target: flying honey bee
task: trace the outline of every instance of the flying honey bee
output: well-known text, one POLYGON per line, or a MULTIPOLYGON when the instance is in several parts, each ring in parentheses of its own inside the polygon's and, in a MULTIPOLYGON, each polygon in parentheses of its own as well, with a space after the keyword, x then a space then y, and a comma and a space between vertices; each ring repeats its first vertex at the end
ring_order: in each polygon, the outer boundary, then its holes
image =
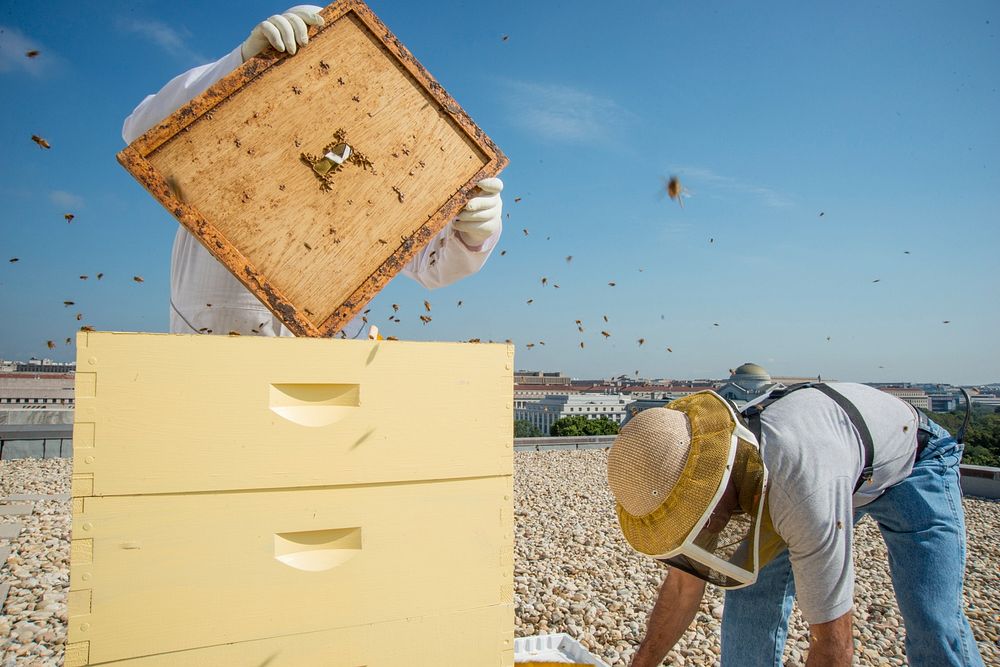
POLYGON ((503 250, 500 252, 500 256, 505 256, 507 251, 505 250, 503 250))
POLYGON ((140 276, 133 276, 133 281, 137 283, 143 283, 144 281, 142 277, 140 276))
POLYGON ((81 321, 82 319, 82 313, 77 313, 76 315, 76 319, 77 321, 81 321))
POLYGON ((55 342, 51 340, 48 340, 47 343, 47 347, 50 349, 54 349, 56 346, 55 342))
POLYGON ((525 228, 523 229, 522 229, 524 236, 528 236, 529 234, 528 230, 529 229, 525 228))
POLYGON ((603 315, 603 319, 606 324, 609 320, 607 315, 603 315))
POLYGON ((615 287, 616 285, 616 283, 614 282, 610 282, 607 284, 611 287, 615 287))
POLYGON ((429 312, 431 311, 431 305, 429 301, 425 299, 423 303, 426 311, 429 312))
POLYGON ((676 200, 679 205, 683 208, 683 201, 682 197, 685 195, 686 191, 677 176, 672 175, 666 182, 665 188, 667 194, 671 200, 676 200))
POLYGON ((533 299, 528 299, 526 303, 529 305, 533 303, 533 299))
POLYGON ((515 203, 519 203, 522 199, 521 197, 515 197, 514 200, 515 203))
POLYGON ((639 346, 641 346, 645 343, 645 339, 643 338, 639 338, 638 341, 637 340, 639 346))
POLYGON ((70 345, 72 339, 69 337, 68 336, 65 340, 65 344, 68 345, 70 345))
POLYGON ((569 263, 572 261, 573 257, 572 255, 568 255, 566 258, 566 262, 569 263))
POLYGON ((33 58, 37 57, 40 53, 40 51, 36 50, 28 50, 25 55, 29 58, 33 58))
POLYGON ((470 343, 480 343, 482 339, 478 338, 472 338, 467 341, 470 343))
POLYGON ((462 299, 457 302, 457 307, 462 307, 463 303, 462 299))
POLYGON ((610 337, 611 335, 609 332, 605 331, 601 331, 602 336, 603 336, 606 338, 610 337))
POLYGON ((100 280, 102 279, 104 274, 101 272, 102 273, 97 273, 96 276, 97 279, 100 280))
POLYGON ((15 263, 19 261, 19 258, 15 257, 11 258, 9 260, 10 263, 15 263))
POLYGON ((425 325, 432 321, 432 319, 430 316, 420 315, 419 317, 423 324, 425 325))
POLYGON ((75 305, 75 302, 73 301, 64 301, 63 304, 67 307, 74 305, 75 305))
POLYGON ((83 280, 87 280, 88 278, 88 276, 86 275, 81 275, 80 274, 79 279, 83 280))
POLYGON ((229 336, 239 336, 241 335, 240 332, 234 330, 230 330, 228 333, 229 336))
POLYGON ((666 349, 668 353, 672 353, 672 348, 668 347, 666 349))
POLYGON ((543 277, 542 276, 541 281, 542 286, 545 286, 547 283, 548 282, 546 277, 543 277))
POLYGON ((528 349, 530 349, 534 347, 534 343, 529 343, 524 346, 528 349))
POLYGON ((75 215, 71 213, 67 213, 63 215, 69 225, 75 217, 75 215))
POLYGON ((37 135, 32 135, 31 138, 38 146, 44 149, 50 149, 51 147, 49 143, 43 138, 37 135))
POLYGON ((582 340, 579 345, 580 345, 581 350, 585 348, 584 342, 582 340))
POLYGON ((399 308, 398 304, 392 304, 393 313, 394 312, 398 312, 399 308))

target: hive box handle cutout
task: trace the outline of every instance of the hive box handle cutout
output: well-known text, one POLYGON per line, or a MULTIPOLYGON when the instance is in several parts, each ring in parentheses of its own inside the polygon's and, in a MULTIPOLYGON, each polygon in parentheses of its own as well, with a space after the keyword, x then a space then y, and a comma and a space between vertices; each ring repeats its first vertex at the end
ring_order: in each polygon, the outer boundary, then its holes
POLYGON ((274 537, 275 559, 289 566, 304 571, 324 571, 342 564, 359 553, 362 547, 361 527, 325 530, 282 533, 276 533, 274 537))
POLYGON ((304 426, 319 427, 331 424, 347 416, 352 409, 360 406, 360 385, 356 384, 299 383, 295 384, 271 384, 269 390, 269 406, 272 411, 291 422, 304 426))

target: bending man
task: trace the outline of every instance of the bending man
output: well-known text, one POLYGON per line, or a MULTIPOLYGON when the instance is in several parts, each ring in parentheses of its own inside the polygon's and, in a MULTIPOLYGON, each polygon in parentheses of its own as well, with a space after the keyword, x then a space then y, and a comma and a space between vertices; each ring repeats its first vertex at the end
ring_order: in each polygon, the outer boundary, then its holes
POLYGON ((671 566, 648 622, 647 632, 632 667, 657 666, 686 630, 699 607, 707 581, 727 589, 722 625, 722 663, 724 667, 780 666, 794 597, 811 629, 808 665, 852 665, 852 614, 855 575, 852 559, 852 524, 867 513, 877 522, 888 548, 893 585, 906 628, 906 656, 913 667, 978 666, 983 664, 962 606, 965 532, 958 473, 962 445, 908 404, 875 388, 850 383, 818 383, 789 388, 778 401, 765 396, 744 408, 749 421, 715 392, 701 392, 637 414, 623 429, 609 453, 608 474, 623 534, 634 548, 671 566))

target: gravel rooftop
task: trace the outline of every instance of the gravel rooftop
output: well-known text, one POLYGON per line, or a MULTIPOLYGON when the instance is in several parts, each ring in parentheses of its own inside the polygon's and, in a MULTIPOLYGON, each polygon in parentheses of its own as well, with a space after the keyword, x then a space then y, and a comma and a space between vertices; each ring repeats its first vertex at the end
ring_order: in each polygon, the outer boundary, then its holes
MULTIPOLYGON (((631 551, 619 533, 605 479, 606 452, 602 451, 515 453, 515 635, 567 632, 611 665, 627 665, 644 632, 645 621, 666 570, 658 564, 631 551)), ((0 603, 5 583, 10 585, 0 616, 0 667, 62 665, 66 633, 66 597, 69 581, 70 503, 68 499, 71 463, 69 459, 16 459, 0 462, 0 503, 31 504, 30 514, 0 517, 0 524, 23 523, 24 529, 15 539, 0 539, 0 556, 7 545, 12 550, 0 564, 0 603), (16 499, 21 493, 35 496, 29 499, 16 499)), ((868 518, 858 526, 854 558, 858 569, 855 609, 856 658, 859 665, 906 665, 903 643, 905 632, 892 592, 884 544, 874 524, 868 518)), ((966 608, 985 664, 1000 664, 1000 577, 996 576, 1000 553, 1000 503, 967 497, 964 501, 969 539, 965 598, 966 608)), ((694 623, 665 663, 676 665, 715 665, 718 661, 722 593, 711 586, 694 623)), ((795 610, 785 655, 786 665, 803 664, 807 653, 807 627, 795 610)))

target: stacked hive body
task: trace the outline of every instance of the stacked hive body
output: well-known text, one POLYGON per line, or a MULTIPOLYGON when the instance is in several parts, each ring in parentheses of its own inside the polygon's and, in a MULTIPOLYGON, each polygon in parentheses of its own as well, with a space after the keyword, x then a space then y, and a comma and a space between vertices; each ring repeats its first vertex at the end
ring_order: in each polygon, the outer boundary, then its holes
POLYGON ((511 379, 512 350, 510 346, 132 334, 84 333, 79 335, 73 487, 74 502, 68 664, 337 666, 418 665, 509 665, 513 663, 511 379))

